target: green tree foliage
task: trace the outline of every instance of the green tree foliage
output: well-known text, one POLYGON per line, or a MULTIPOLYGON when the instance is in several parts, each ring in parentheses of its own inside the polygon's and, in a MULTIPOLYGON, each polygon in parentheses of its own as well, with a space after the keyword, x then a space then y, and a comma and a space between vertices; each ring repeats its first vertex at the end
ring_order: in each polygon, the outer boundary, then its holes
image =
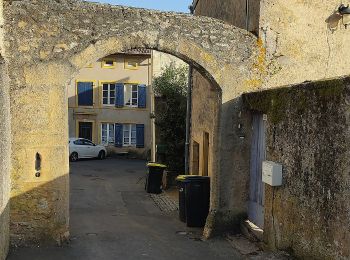
POLYGON ((188 71, 187 67, 176 67, 172 64, 170 64, 159 77, 155 78, 153 87, 156 96, 160 97, 162 104, 156 112, 156 117, 155 122, 161 143, 167 146, 164 163, 167 163, 169 169, 181 173, 184 171, 184 162, 185 140, 186 132, 187 88, 188 71))

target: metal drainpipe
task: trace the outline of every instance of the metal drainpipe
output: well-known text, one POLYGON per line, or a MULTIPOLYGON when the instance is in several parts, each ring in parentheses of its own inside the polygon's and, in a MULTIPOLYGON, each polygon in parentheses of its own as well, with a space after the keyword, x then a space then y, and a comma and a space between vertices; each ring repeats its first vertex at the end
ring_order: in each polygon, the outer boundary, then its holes
POLYGON ((249 27, 250 13, 250 5, 249 1, 251 0, 246 0, 246 30, 249 31, 249 27))
MULTIPOLYGON (((189 67, 188 80, 187 99, 187 103, 186 124, 186 131, 185 152, 185 173, 187 176, 190 172, 189 171, 189 167, 190 147, 190 140, 191 128, 192 100, 192 80, 193 68, 190 64, 189 67)), ((191 15, 193 15, 194 11, 194 9, 192 5, 189 7, 191 15)))

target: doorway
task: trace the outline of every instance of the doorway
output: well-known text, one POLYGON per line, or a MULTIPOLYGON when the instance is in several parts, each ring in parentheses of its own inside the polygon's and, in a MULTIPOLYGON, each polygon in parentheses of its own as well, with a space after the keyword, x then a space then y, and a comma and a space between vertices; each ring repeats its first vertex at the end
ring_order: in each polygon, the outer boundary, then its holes
POLYGON ((93 122, 79 122, 79 138, 83 138, 92 141, 92 140, 93 122))
POLYGON ((198 142, 194 141, 193 140, 192 151, 192 174, 195 175, 199 175, 199 162, 200 146, 198 142))
POLYGON ((253 133, 251 151, 250 176, 249 204, 248 209, 248 219, 256 225, 262 229, 263 229, 264 225, 264 184, 262 181, 262 162, 266 159, 265 136, 265 130, 266 128, 264 119, 263 114, 253 114, 252 127, 253 125, 253 133))

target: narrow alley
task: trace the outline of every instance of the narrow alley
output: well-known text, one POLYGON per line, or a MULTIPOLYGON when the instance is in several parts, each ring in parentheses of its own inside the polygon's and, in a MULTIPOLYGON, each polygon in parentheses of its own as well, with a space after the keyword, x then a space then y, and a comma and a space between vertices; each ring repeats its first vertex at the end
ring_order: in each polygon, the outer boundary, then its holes
POLYGON ((71 240, 69 244, 60 247, 40 248, 27 248, 13 249, 9 256, 8 260, 31 259, 35 260, 58 259, 145 259, 179 259, 183 258, 190 259, 241 259, 238 254, 226 240, 219 238, 208 241, 200 241, 201 229, 193 228, 189 229, 177 219, 177 211, 170 213, 165 213, 160 210, 150 196, 144 190, 145 161, 137 160, 108 159, 103 161, 97 160, 86 160, 72 163, 70 177, 71 184, 70 217, 71 240))

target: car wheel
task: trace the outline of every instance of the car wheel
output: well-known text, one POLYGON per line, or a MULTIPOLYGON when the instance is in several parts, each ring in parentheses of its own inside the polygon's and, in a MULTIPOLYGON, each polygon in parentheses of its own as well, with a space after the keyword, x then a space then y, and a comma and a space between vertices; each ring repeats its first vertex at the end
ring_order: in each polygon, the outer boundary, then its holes
POLYGON ((74 162, 78 161, 79 157, 78 158, 78 153, 74 152, 73 152, 70 157, 70 161, 73 162, 74 162))
POLYGON ((103 150, 99 152, 98 158, 101 160, 105 159, 106 157, 105 150, 104 152, 103 150))

